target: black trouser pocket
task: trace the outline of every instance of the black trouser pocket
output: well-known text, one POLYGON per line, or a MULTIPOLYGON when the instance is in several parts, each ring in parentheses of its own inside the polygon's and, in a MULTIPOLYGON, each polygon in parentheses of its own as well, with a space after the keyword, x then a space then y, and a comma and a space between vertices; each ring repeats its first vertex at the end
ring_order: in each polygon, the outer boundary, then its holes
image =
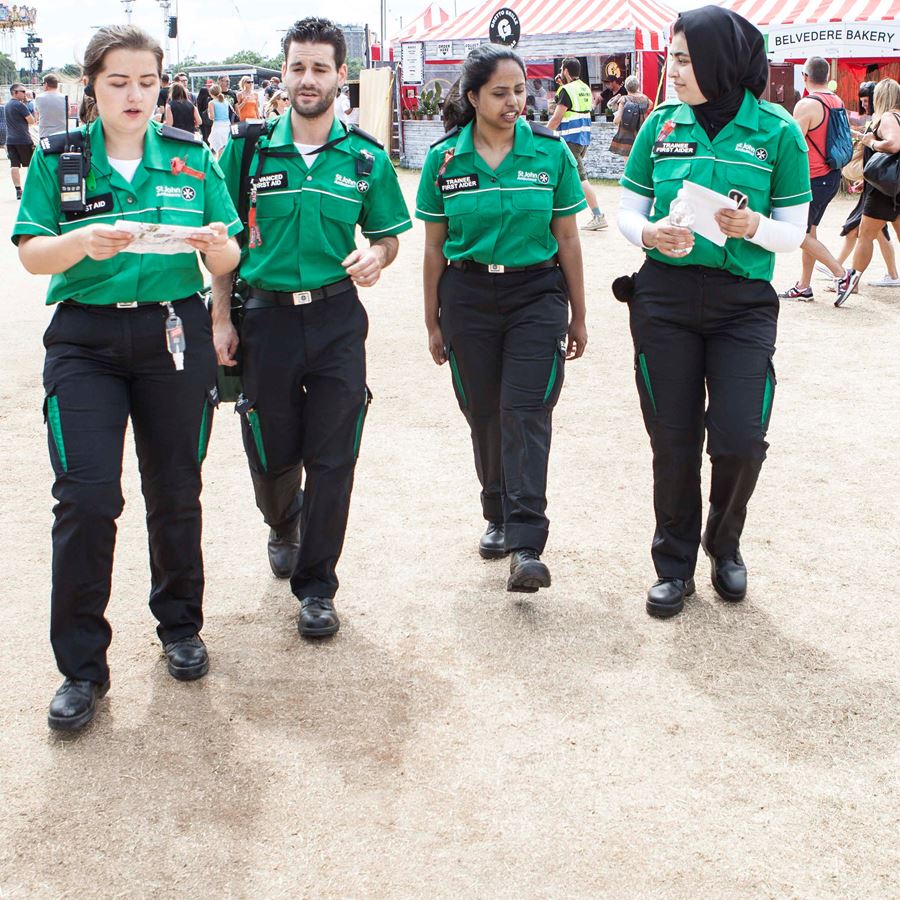
POLYGON ((258 464, 263 472, 268 472, 268 464, 263 435, 259 414, 253 401, 241 395, 235 405, 235 412, 244 417, 257 458, 258 464))
POLYGON ((353 452, 354 460, 358 458, 360 450, 363 429, 369 406, 372 402, 373 396, 367 385, 364 389, 364 400, 356 421, 354 432, 354 441, 353 452))
POLYGON ((51 458, 55 468, 59 468, 63 472, 68 472, 68 464, 62 427, 58 398, 55 392, 55 385, 50 385, 47 390, 43 405, 43 414, 45 423, 48 427, 50 436, 51 458))
POLYGON ((564 375, 566 344, 566 335, 564 335, 555 341, 553 358, 549 375, 543 398, 544 407, 552 408, 556 405, 564 380, 564 375))
POLYGON ((774 366, 771 357, 768 360, 762 403, 761 414, 761 422, 764 435, 767 432, 770 420, 774 398, 775 388, 777 383, 774 366))
POLYGON ((653 415, 657 415, 658 411, 650 374, 649 367, 645 354, 640 349, 635 355, 635 370, 638 375, 639 392, 643 398, 645 398, 653 415), (640 386, 644 386, 642 392, 640 386))
POLYGON ((209 438, 211 433, 212 421, 214 410, 219 406, 219 392, 216 385, 208 389, 204 398, 199 432, 197 458, 198 462, 202 464, 206 457, 208 448, 209 438))
POLYGON ((468 399, 463 385, 456 355, 451 346, 447 345, 445 349, 445 354, 448 358, 452 375, 453 386, 460 408, 465 411, 468 407, 468 399))

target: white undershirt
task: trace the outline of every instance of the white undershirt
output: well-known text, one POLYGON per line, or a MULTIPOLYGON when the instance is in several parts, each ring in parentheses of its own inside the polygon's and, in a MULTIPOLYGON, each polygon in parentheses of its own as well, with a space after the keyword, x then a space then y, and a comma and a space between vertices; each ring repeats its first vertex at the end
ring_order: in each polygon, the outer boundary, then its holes
POLYGON ((295 142, 295 146, 303 158, 307 166, 311 168, 320 154, 317 153, 312 152, 318 149, 319 145, 315 144, 301 144, 295 142))
POLYGON ((111 167, 117 171, 127 182, 131 183, 138 167, 142 164, 142 158, 125 160, 108 157, 108 161, 111 167))

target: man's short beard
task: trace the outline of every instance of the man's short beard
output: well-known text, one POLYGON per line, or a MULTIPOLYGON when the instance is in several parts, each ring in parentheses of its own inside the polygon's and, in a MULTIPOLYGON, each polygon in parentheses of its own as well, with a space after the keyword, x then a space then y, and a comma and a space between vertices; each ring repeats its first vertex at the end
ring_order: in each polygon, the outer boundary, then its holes
POLYGON ((292 95, 291 100, 291 105, 294 112, 299 116, 312 119, 317 118, 325 114, 328 109, 333 107, 340 86, 336 85, 333 91, 329 92, 331 96, 326 95, 314 107, 299 108, 295 100, 297 95, 292 95))

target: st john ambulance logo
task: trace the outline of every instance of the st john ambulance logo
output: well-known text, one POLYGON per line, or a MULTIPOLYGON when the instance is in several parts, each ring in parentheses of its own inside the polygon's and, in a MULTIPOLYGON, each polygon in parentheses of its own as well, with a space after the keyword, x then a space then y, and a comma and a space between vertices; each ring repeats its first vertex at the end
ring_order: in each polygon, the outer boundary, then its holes
POLYGON ((549 175, 545 172, 540 172, 538 178, 539 183, 543 184, 547 184, 549 181, 549 175))
POLYGON ((369 188, 369 184, 363 180, 359 180, 356 185, 357 189, 360 193, 366 193, 369 188))
POLYGON ((761 148, 756 151, 756 157, 761 161, 765 161, 768 157, 768 152, 763 148, 761 148))
POLYGON ((181 194, 184 200, 189 201, 193 200, 195 198, 196 194, 195 190, 190 187, 185 187, 181 189, 181 194))

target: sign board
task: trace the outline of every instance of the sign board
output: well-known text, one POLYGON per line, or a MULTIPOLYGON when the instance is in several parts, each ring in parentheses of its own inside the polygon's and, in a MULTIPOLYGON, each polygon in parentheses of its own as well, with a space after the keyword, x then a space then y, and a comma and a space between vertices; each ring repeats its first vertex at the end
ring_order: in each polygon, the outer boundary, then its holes
POLYGON ((469 54, 475 49, 480 46, 482 42, 478 40, 473 41, 464 41, 464 57, 468 57, 469 54))
POLYGON ((436 55, 445 58, 449 58, 452 53, 452 41, 443 41, 436 44, 436 55))
POLYGON ((401 43, 401 63, 404 83, 421 85, 424 81, 424 43, 420 42, 401 43))
POLYGON ((830 58, 900 57, 900 21, 896 24, 884 22, 833 22, 819 25, 771 25, 766 35, 767 53, 771 59, 787 59, 804 58, 814 55, 830 58))
POLYGON ((518 44, 521 34, 520 23, 518 17, 514 11, 504 7, 494 13, 489 26, 489 33, 490 41, 510 47, 514 47, 518 44))

